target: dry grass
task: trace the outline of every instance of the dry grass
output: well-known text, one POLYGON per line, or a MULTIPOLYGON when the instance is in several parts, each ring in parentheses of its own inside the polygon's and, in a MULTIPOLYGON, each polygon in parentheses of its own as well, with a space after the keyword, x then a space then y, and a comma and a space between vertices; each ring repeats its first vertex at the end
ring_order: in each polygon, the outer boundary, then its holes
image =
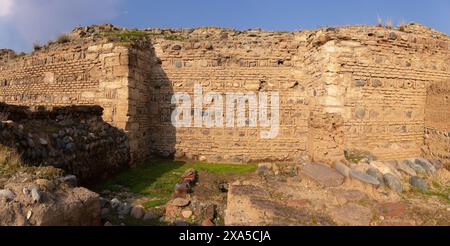
POLYGON ((5 111, 1 112, 3 111, 0 111, 0 121, 4 121, 8 120, 9 114, 9 112, 5 111))
POLYGON ((386 21, 386 28, 391 29, 393 28, 393 22, 391 18, 388 18, 386 21))
POLYGON ((379 15, 377 18, 377 25, 378 27, 382 27, 383 25, 383 20, 379 15))
POLYGON ((33 46, 33 50, 35 51, 39 51, 43 49, 43 46, 42 45, 38 43, 34 43, 33 46))
POLYGON ((56 42, 60 44, 69 43, 71 40, 70 36, 66 34, 64 34, 60 35, 57 39, 56 42))
POLYGON ((21 158, 17 152, 9 148, 2 145, 0 145, 0 175, 4 176, 8 176, 13 174, 15 173, 22 168, 21 158))

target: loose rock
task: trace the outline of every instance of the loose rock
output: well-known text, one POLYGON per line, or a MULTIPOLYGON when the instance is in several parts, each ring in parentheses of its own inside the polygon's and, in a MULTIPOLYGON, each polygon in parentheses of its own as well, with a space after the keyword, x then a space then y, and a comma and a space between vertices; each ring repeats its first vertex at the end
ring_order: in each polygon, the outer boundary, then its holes
POLYGON ((157 219, 158 217, 155 213, 151 212, 147 212, 144 216, 143 219, 144 221, 153 220, 157 219))
POLYGON ((350 168, 341 162, 337 161, 339 162, 336 162, 335 167, 338 172, 345 177, 348 178, 350 177, 350 168))
POLYGON ((42 199, 42 193, 36 188, 32 188, 31 191, 32 201, 35 203, 40 203, 42 199))
POLYGON ((132 209, 132 205, 127 203, 123 203, 118 209, 117 211, 119 215, 126 216, 130 215, 130 213, 132 209))
POLYGON ((117 209, 122 205, 121 201, 116 198, 113 198, 110 202, 111 206, 113 209, 117 209))
POLYGON ((189 205, 190 203, 191 202, 187 199, 181 198, 177 198, 172 201, 172 205, 173 205, 177 207, 185 207, 189 205))
POLYGON ((62 180, 60 181, 70 186, 71 187, 76 187, 78 184, 77 177, 73 175, 69 175, 64 177, 63 177, 59 180, 62 180))
POLYGON ((422 167, 427 173, 427 174, 431 175, 435 175, 436 173, 436 168, 427 160, 422 158, 419 158, 415 159, 414 163, 422 167))
POLYGON ((191 217, 193 214, 194 213, 190 210, 185 210, 187 211, 182 211, 182 214, 183 218, 187 219, 191 218, 191 217))
POLYGON ((377 169, 373 167, 371 167, 371 169, 370 167, 366 173, 371 176, 375 178, 379 181, 381 185, 384 185, 384 175, 377 169))
POLYGON ((410 184, 414 187, 418 189, 423 192, 428 192, 428 186, 426 182, 422 179, 419 177, 415 176, 410 178, 410 184))
POLYGON ((3 200, 7 201, 8 202, 14 200, 15 196, 15 195, 12 191, 8 190, 0 190, 0 201, 3 200))
POLYGON ((344 176, 340 174, 336 171, 322 164, 308 163, 300 168, 300 173, 312 179, 317 182, 323 186, 328 187, 337 187, 343 184, 344 180, 344 176))
POLYGON ((373 161, 369 164, 373 167, 377 169, 384 175, 389 173, 400 178, 401 178, 401 174, 389 163, 377 161, 373 161))
POLYGON ((381 183, 377 180, 377 178, 371 176, 365 173, 360 172, 352 169, 350 173, 350 176, 353 178, 365 183, 370 184, 376 186, 380 186, 381 183))
POLYGON ((410 176, 417 176, 417 175, 416 171, 412 168, 406 162, 408 161, 398 161, 397 164, 397 169, 401 171, 410 176))
POLYGON ((137 219, 141 219, 145 214, 145 212, 144 207, 140 206, 134 206, 131 210, 131 211, 130 215, 134 218, 137 219))
POLYGON ((110 212, 109 208, 102 208, 101 211, 101 218, 103 219, 107 218, 110 212))
POLYGON ((271 169, 264 165, 263 166, 259 165, 256 171, 256 174, 260 176, 266 176, 270 175, 271 169))
POLYGON ((403 191, 402 183, 401 182, 398 178, 393 175, 388 173, 384 175, 384 180, 387 186, 392 190, 398 193, 402 193, 403 191))

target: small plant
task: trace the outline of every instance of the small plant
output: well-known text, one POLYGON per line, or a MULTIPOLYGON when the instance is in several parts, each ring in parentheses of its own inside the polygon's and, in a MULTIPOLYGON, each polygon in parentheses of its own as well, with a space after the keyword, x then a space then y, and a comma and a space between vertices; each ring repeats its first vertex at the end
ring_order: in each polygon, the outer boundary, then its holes
POLYGON ((398 29, 403 32, 406 30, 407 23, 403 18, 398 24, 398 29))
POLYGON ((17 57, 15 58, 18 58, 26 56, 26 53, 25 52, 21 52, 15 56, 17 57))
POLYGON ((383 20, 379 15, 377 18, 377 25, 378 27, 382 27, 383 25, 383 20))
POLYGON ((63 34, 58 37, 56 42, 60 44, 62 44, 69 43, 71 40, 70 36, 66 35, 67 34, 63 34))
POLYGON ((391 29, 393 28, 393 22, 391 18, 388 18, 386 21, 386 28, 391 29))
POLYGON ((111 31, 106 33, 106 35, 109 39, 117 41, 121 41, 125 42, 143 38, 147 36, 146 32, 138 30, 127 30, 123 31, 111 31))
POLYGON ((4 121, 8 120, 9 114, 10 113, 5 111, 1 112, 0 110, 0 121, 4 121))
POLYGON ((43 46, 42 45, 38 43, 34 43, 33 46, 34 51, 38 51, 42 50, 43 46))
POLYGON ((0 175, 2 175, 9 176, 14 174, 19 170, 22 168, 21 161, 19 154, 11 149, 7 147, 0 144, 0 175))

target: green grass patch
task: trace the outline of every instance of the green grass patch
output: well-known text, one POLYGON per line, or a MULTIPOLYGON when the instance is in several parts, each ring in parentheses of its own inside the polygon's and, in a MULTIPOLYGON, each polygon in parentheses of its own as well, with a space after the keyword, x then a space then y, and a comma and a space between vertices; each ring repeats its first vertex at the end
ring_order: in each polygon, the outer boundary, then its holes
POLYGON ((118 185, 129 188, 131 192, 140 195, 149 197, 155 200, 147 202, 144 206, 149 207, 156 207, 164 204, 171 199, 174 192, 175 186, 180 180, 183 173, 188 169, 193 168, 199 171, 204 171, 217 174, 241 174, 254 172, 258 166, 253 164, 247 165, 219 164, 212 164, 196 162, 197 163, 186 163, 178 161, 162 160, 157 160, 155 161, 148 161, 136 168, 131 169, 111 179, 95 188, 96 191, 100 192, 104 190, 118 191, 118 185))
POLYGON ((435 181, 433 181, 432 184, 434 189, 432 190, 426 191, 426 192, 416 188, 414 191, 423 195, 428 196, 433 196, 438 197, 450 203, 450 187, 443 187, 438 183, 435 181))
POLYGON ((146 208, 152 208, 161 206, 165 205, 168 201, 167 199, 157 199, 159 200, 155 200, 149 201, 144 203, 143 206, 146 208))
POLYGON ((141 30, 121 30, 117 31, 109 31, 102 34, 105 37, 112 41, 121 42, 126 43, 124 44, 131 45, 127 43, 137 40, 139 40, 147 38, 162 38, 166 40, 175 41, 185 41, 187 38, 181 35, 172 34, 168 33, 156 33, 148 32, 141 30))
POLYGON ((362 150, 347 150, 344 152, 346 160, 350 161, 349 162, 357 164, 358 163, 362 160, 365 159, 372 160, 376 160, 376 157, 368 151, 362 150))

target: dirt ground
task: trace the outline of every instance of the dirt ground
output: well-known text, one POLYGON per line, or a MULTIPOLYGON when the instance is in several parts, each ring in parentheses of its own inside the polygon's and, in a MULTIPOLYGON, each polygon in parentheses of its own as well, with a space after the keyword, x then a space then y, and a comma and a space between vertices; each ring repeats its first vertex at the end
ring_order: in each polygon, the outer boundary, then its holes
MULTIPOLYGON (((314 181, 297 176, 287 177, 271 175, 272 176, 255 176, 251 178, 233 183, 230 187, 225 221, 225 225, 239 225, 244 226, 267 225, 332 225, 355 226, 404 226, 429 225, 450 226, 450 198, 431 194, 424 194, 410 189, 400 195, 385 188, 375 188, 369 185, 354 181, 347 180, 344 184, 337 187, 324 187, 314 181)), ((450 187, 449 182, 450 172, 442 168, 437 175, 434 182, 450 187)))

